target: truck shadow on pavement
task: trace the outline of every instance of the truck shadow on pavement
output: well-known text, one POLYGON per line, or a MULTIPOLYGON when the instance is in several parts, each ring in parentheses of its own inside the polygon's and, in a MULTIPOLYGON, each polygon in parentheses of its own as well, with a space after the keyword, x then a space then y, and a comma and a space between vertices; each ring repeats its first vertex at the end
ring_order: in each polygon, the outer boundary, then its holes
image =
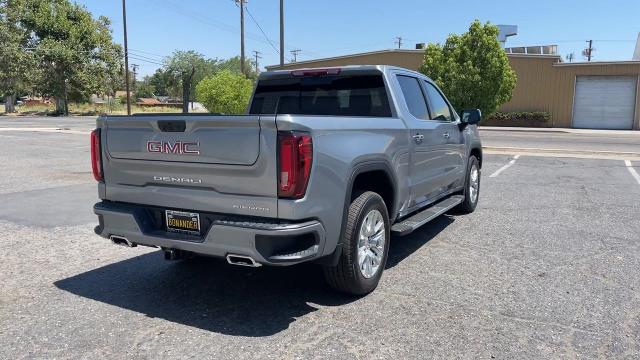
MULTIPOLYGON (((256 337, 273 335, 288 328, 297 318, 318 310, 317 306, 338 306, 358 301, 358 297, 348 296, 333 292, 325 285, 320 266, 305 265, 281 268, 266 267, 257 269, 234 267, 219 259, 199 258, 184 261, 168 262, 164 260, 161 252, 157 251, 118 262, 61 280, 54 283, 58 288, 76 295, 169 321, 227 335, 256 337)), ((454 221, 449 217, 441 217, 409 237, 393 238, 387 268, 393 267, 426 243, 454 221)))

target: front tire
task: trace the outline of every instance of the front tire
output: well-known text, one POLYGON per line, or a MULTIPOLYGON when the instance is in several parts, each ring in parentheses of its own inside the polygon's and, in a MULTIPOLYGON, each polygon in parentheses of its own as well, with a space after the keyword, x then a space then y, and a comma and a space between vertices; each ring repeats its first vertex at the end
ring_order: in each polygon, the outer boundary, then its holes
POLYGON ((467 173, 463 192, 464 198, 463 202, 458 205, 455 209, 458 213, 467 214, 474 212, 478 202, 480 189, 480 181, 481 173, 478 159, 474 156, 470 156, 467 167, 467 173))
POLYGON ((351 202, 348 210, 346 226, 342 235, 342 251, 337 266, 324 267, 325 278, 330 286, 339 291, 355 295, 363 295, 372 291, 376 288, 381 277, 387 261, 390 238, 390 227, 387 209, 383 200, 376 192, 364 192, 351 202))

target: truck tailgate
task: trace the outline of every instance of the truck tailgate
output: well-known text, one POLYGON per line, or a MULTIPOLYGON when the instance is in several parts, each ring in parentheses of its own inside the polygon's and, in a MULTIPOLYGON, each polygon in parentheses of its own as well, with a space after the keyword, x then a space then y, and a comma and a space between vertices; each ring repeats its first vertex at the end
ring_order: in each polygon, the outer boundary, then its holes
POLYGON ((105 117, 102 124, 103 166, 105 182, 105 200, 117 201, 171 208, 270 217, 277 217, 277 168, 276 149, 277 135, 274 116, 249 115, 218 116, 214 115, 136 116, 123 117, 105 117))

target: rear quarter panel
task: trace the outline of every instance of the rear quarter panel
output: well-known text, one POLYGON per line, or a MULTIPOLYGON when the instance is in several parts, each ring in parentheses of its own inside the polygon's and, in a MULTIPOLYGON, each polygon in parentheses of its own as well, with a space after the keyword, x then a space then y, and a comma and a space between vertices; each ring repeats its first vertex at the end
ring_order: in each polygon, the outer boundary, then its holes
MULTIPOLYGON (((304 198, 299 200, 278 199, 278 217, 282 219, 298 220, 307 219, 320 219, 325 227, 327 238, 323 255, 332 253, 340 237, 347 190, 354 169, 360 164, 371 162, 384 162, 392 172, 390 175, 397 185, 395 200, 408 199, 407 177, 409 156, 408 133, 403 121, 398 117, 381 118, 320 116, 278 115, 276 119, 278 131, 296 130, 309 132, 312 136, 314 159, 307 191, 304 198)), ((398 209, 400 205, 396 203, 394 208, 398 209)))

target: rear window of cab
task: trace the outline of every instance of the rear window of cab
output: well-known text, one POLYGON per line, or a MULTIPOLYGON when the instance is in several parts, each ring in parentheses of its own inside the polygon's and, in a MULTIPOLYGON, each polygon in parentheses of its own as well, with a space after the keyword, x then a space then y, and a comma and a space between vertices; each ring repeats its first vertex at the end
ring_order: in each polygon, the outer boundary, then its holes
POLYGON ((380 117, 392 117, 387 93, 382 75, 340 75, 291 77, 259 80, 250 109, 250 114, 281 114, 314 115, 355 116, 380 117))

